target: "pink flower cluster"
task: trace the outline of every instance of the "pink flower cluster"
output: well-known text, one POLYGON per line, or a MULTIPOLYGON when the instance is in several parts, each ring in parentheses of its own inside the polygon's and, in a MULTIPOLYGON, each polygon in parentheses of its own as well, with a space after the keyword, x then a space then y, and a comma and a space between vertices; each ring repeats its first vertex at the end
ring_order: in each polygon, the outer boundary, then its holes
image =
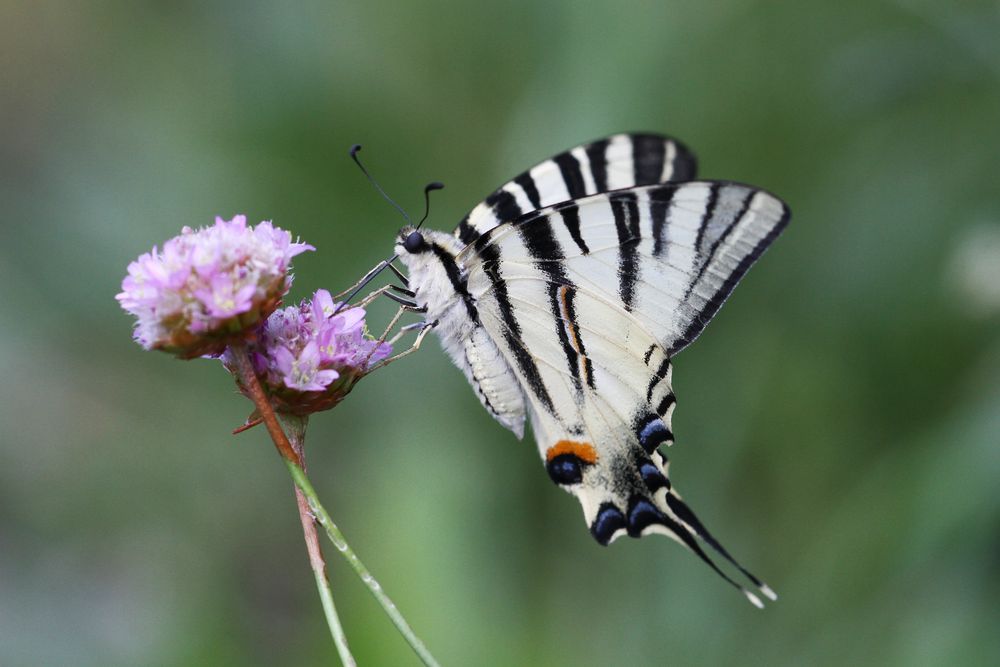
MULTIPOLYGON (((361 308, 346 308, 335 314, 338 304, 334 302, 329 292, 323 289, 316 291, 312 299, 303 301, 299 305, 276 310, 258 330, 256 340, 250 343, 249 348, 254 368, 264 386, 281 411, 305 414, 333 407, 370 368, 390 354, 391 346, 366 336, 364 323, 365 311, 361 308)), ((227 351, 222 357, 223 363, 232 370, 235 365, 227 351)))
POLYGON ((266 221, 254 227, 247 227, 245 215, 237 215, 230 222, 217 218, 213 226, 196 230, 184 226, 181 235, 166 242, 161 250, 154 248, 131 263, 117 299, 122 307, 137 318, 133 336, 145 349, 163 349, 187 358, 222 352, 226 345, 273 311, 290 287, 289 263, 294 256, 314 248, 308 244, 292 241, 290 234, 266 221))
POLYGON ((123 308, 137 317, 133 336, 145 349, 162 349, 184 358, 219 355, 244 393, 252 394, 241 378, 230 345, 245 345, 257 375, 278 411, 302 415, 334 407, 373 366, 390 355, 391 345, 371 339, 365 331, 363 308, 343 308, 341 312, 328 291, 320 290, 297 306, 276 309, 291 285, 290 260, 313 246, 291 240, 291 235, 266 221, 249 228, 243 215, 228 221, 217 218, 214 226, 197 230, 185 227, 180 235, 131 262, 117 299, 123 308))

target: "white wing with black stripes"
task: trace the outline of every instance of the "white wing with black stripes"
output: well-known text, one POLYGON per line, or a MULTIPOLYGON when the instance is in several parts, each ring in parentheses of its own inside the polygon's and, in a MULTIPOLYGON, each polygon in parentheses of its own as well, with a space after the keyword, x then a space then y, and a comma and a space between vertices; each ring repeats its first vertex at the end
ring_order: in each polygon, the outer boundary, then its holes
POLYGON ((672 181, 685 181, 695 178, 697 167, 696 157, 682 144, 672 138, 653 134, 619 134, 565 151, 525 171, 493 192, 460 222, 454 233, 465 243, 469 243, 499 224, 513 221, 524 214, 559 203, 603 192, 672 181))
POLYGON ((395 250, 410 271, 409 284, 453 360, 466 374, 487 410, 518 435, 528 416, 550 478, 579 499, 592 534, 603 545, 623 535, 666 534, 688 547, 759 606, 759 599, 720 570, 699 545, 699 538, 739 569, 769 598, 774 593, 732 559, 680 498, 668 480, 667 457, 658 447, 673 443, 671 419, 675 401, 671 385, 671 358, 701 332, 747 270, 788 223, 788 208, 772 194, 744 184, 712 181, 682 181, 694 176, 695 159, 680 143, 653 135, 619 135, 568 151, 535 167, 501 187, 463 221, 455 235, 405 228, 395 250))
POLYGON ((686 183, 638 187, 565 202, 521 218, 514 224, 499 225, 467 247, 456 259, 471 273, 477 265, 503 266, 495 278, 525 280, 537 276, 556 283, 566 280, 620 307, 627 321, 635 321, 648 330, 672 357, 698 335, 748 269, 786 225, 789 213, 782 201, 764 191, 737 183, 699 181, 686 183))

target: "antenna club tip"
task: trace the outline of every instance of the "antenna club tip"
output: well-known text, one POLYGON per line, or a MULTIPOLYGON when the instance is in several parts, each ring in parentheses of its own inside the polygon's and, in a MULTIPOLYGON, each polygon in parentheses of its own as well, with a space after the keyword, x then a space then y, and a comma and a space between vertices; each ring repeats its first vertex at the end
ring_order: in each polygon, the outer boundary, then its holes
POLYGON ((426 185, 425 188, 426 191, 437 190, 444 189, 445 186, 443 182, 435 181, 426 185))
POLYGON ((776 601, 778 598, 777 594, 766 584, 763 584, 760 588, 761 592, 772 601, 776 601))
POLYGON ((354 144, 351 148, 349 152, 350 156, 353 157, 362 149, 362 145, 360 144, 354 144))
POLYGON ((759 609, 764 609, 764 605, 759 598, 749 591, 743 588, 743 592, 748 599, 753 605, 759 609))

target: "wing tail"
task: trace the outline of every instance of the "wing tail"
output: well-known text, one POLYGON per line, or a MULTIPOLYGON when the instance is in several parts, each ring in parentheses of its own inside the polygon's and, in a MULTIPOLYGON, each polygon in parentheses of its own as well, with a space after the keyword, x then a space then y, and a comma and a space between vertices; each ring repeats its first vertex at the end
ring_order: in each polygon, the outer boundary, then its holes
POLYGON ((665 497, 665 502, 675 516, 687 526, 695 534, 735 567, 760 590, 762 594, 772 601, 777 600, 777 595, 768 585, 759 579, 736 560, 707 529, 689 507, 672 489, 665 497))
MULTIPOLYGON (((656 533, 672 538, 692 552, 725 581, 741 592, 756 607, 763 608, 764 603, 757 594, 741 584, 719 567, 698 541, 700 539, 743 574, 764 597, 772 601, 778 598, 771 588, 736 561, 673 490, 667 475, 666 458, 657 450, 651 454, 641 451, 636 453, 634 473, 635 484, 631 484, 625 493, 596 498, 598 488, 580 489, 577 493, 587 514, 592 535, 600 544, 605 545, 624 535, 637 538, 656 533), (588 507, 597 509, 591 517, 587 511, 588 507)), ((617 461, 613 465, 620 470, 626 462, 617 461)))

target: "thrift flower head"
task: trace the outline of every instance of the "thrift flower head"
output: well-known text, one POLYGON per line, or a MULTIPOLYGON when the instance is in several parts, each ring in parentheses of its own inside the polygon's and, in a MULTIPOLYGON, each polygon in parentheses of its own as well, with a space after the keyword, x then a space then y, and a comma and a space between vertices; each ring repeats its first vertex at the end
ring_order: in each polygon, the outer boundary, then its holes
MULTIPOLYGON (((364 322, 365 312, 363 308, 347 308, 334 315, 338 305, 327 290, 318 290, 311 299, 273 312, 259 329, 256 338, 249 346, 254 368, 277 409, 282 412, 304 415, 334 407, 372 366, 390 355, 391 345, 374 340, 366 334, 364 322)), ((222 355, 223 362, 240 381, 229 351, 222 355)))
POLYGON ((238 215, 228 222, 217 217, 214 226, 194 230, 184 226, 181 235, 168 240, 160 250, 155 247, 130 264, 117 299, 122 307, 137 318, 133 338, 146 349, 161 349, 185 358, 221 353, 228 343, 251 332, 254 326, 274 310, 290 287, 292 278, 288 271, 291 258, 314 247, 305 243, 293 242, 289 233, 265 221, 254 227, 247 227, 245 215, 238 215))

